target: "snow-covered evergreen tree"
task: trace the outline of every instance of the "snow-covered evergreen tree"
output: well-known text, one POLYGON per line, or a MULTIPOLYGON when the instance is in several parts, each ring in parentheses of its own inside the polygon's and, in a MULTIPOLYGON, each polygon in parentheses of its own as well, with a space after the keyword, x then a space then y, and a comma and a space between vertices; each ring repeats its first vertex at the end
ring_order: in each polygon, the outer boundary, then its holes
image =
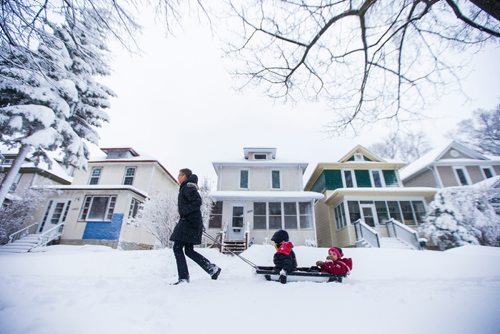
POLYGON ((446 188, 439 191, 435 196, 434 200, 429 207, 429 212, 425 223, 419 227, 420 234, 431 241, 431 242, 442 250, 469 244, 477 245, 500 246, 500 216, 496 214, 495 210, 491 203, 494 198, 500 198, 500 193, 498 189, 491 188, 484 184, 480 184, 470 186, 446 188))
POLYGON ((65 22, 57 24, 46 21, 45 28, 47 33, 41 36, 36 49, 29 50, 4 43, 0 45, 0 123, 0 141, 10 148, 19 148, 19 156, 0 185, 0 202, 1 204, 24 159, 29 153, 35 162, 42 158, 47 158, 47 150, 61 152, 63 165, 72 165, 78 168, 85 168, 88 156, 88 151, 85 141, 97 143, 98 137, 95 128, 109 119, 105 109, 109 107, 109 97, 113 96, 112 91, 96 81, 96 76, 109 74, 109 70, 106 60, 106 27, 97 24, 92 12, 81 11, 79 17, 73 17, 65 22))

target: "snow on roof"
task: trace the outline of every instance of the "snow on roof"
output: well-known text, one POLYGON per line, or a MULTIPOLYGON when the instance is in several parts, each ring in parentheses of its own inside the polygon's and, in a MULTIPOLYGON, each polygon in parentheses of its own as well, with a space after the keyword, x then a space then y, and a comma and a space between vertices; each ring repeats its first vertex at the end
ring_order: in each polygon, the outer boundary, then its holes
MULTIPOLYGON (((415 161, 407 166, 400 170, 400 176, 402 180, 404 180, 417 173, 430 165, 434 162, 438 160, 446 151, 452 147, 464 152, 468 155, 470 155, 479 159, 487 159, 487 157, 469 148, 462 144, 455 141, 451 140, 431 150, 415 161)), ((461 160, 454 159, 450 160, 456 162, 461 160)), ((460 159, 471 161, 475 159, 460 159)))
POLYGON ((316 192, 302 191, 213 191, 209 194, 216 199, 221 200, 237 199, 242 200, 263 200, 267 199, 280 200, 307 200, 322 199, 324 195, 316 192))
POLYGON ((135 192, 140 195, 144 197, 149 197, 148 193, 133 186, 127 185, 47 185, 42 188, 52 189, 67 190, 129 190, 135 192))
MULTIPOLYGON (((46 151, 47 155, 51 162, 51 166, 46 162, 42 159, 37 165, 32 161, 29 160, 29 154, 27 159, 20 168, 32 168, 40 170, 57 177, 69 183, 71 183, 73 179, 72 177, 68 175, 66 171, 59 163, 55 158, 56 152, 46 151)), ((5 146, 0 144, 0 152, 4 155, 18 155, 18 149, 10 149, 5 146)), ((4 167, 9 167, 12 165, 4 165, 4 167)))

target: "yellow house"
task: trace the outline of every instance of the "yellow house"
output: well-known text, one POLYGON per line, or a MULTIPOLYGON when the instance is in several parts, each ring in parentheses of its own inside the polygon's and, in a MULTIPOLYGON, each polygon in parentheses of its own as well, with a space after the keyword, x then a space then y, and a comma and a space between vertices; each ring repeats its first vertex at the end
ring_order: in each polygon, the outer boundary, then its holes
POLYGON ((389 161, 380 158, 359 144, 351 150, 336 162, 318 164, 306 184, 305 190, 325 194, 324 198, 315 204, 316 228, 318 245, 322 247, 328 247, 333 245, 342 247, 363 246, 379 247, 394 241, 402 243, 414 248, 418 248, 418 238, 414 229, 422 222, 427 210, 426 203, 436 192, 436 188, 424 187, 404 188, 397 171, 405 165, 401 162, 389 161))

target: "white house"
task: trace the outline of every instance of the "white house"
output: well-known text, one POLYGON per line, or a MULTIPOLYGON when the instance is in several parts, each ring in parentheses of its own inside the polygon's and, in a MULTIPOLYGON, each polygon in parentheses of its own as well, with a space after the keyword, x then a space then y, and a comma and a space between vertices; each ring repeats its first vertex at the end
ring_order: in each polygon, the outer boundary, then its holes
POLYGON ((148 198, 159 192, 172 192, 177 193, 178 189, 177 181, 161 163, 154 159, 140 154, 131 148, 103 148, 104 155, 97 157, 93 157, 88 163, 88 171, 76 171, 71 185, 56 185, 48 187, 57 190, 58 194, 49 199, 43 211, 39 213, 40 229, 43 230, 64 222, 64 228, 60 243, 69 244, 99 244, 126 249, 145 249, 152 248, 155 243, 155 237, 141 226, 136 226, 133 221, 142 203, 148 198))
POLYGON ((293 243, 297 245, 316 244, 314 209, 314 202, 321 199, 324 195, 313 192, 303 191, 303 175, 308 163, 276 159, 276 148, 249 147, 243 150, 244 155, 242 159, 220 162, 212 162, 218 178, 217 183, 217 190, 210 193, 216 202, 211 217, 208 228, 208 232, 213 234, 222 233, 224 241, 242 241, 247 240, 251 243, 263 243, 268 242, 275 231, 279 229, 287 230, 293 243))

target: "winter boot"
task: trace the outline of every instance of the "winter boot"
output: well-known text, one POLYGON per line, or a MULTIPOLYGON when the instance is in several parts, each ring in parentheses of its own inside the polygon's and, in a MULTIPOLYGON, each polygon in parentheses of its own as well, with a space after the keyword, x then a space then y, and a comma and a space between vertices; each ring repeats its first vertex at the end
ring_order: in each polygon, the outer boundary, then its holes
POLYGON ((286 284, 287 280, 287 276, 286 271, 282 270, 280 272, 279 281, 280 283, 285 284, 286 284))
POLYGON ((218 277, 221 272, 221 268, 217 267, 219 266, 214 265, 212 270, 213 274, 211 275, 211 279, 213 280, 217 280, 218 277))
POLYGON ((189 283, 189 279, 179 279, 177 282, 169 284, 172 285, 178 285, 185 284, 189 283))

